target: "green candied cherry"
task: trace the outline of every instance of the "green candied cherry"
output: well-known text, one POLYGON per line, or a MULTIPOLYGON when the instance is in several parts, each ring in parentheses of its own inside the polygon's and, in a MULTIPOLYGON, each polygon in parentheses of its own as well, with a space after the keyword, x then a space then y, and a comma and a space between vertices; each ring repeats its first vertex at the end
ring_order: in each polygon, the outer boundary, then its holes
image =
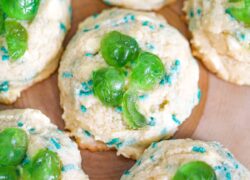
POLYGON ((104 36, 101 42, 101 53, 106 63, 112 66, 118 67, 122 67, 136 59, 139 53, 140 48, 136 40, 133 38, 129 36, 123 34, 117 31, 111 31, 104 36))
POLYGON ((4 13, 3 12, 1 8, 0 11, 0 35, 3 35, 5 31, 4 29, 5 17, 4 13))
POLYGON ((10 57, 14 60, 16 60, 22 56, 23 56, 28 47, 28 34, 25 28, 19 23, 15 21, 6 21, 5 23, 6 39, 9 53, 10 57))
POLYGON ((93 72, 92 76, 93 82, 93 87, 94 95, 97 96, 102 103, 109 106, 116 106, 120 104, 121 103, 124 91, 125 83, 125 75, 123 71, 117 68, 113 67, 105 67, 107 68, 102 68, 98 70, 93 72))
POLYGON ((164 76, 165 72, 165 68, 160 58, 157 56, 151 53, 147 52, 141 52, 138 57, 138 58, 135 63, 135 65, 130 76, 130 82, 132 87, 142 90, 149 90, 153 88, 156 84, 160 82, 160 81, 164 76))
POLYGON ((228 0, 231 2, 242 2, 242 7, 232 7, 228 9, 227 8, 227 12, 231 15, 237 20, 245 24, 246 25, 250 25, 250 0, 228 0))
POLYGON ((33 179, 40 180, 57 180, 60 178, 61 174, 61 164, 60 159, 56 153, 48 149, 41 149, 32 159, 29 163, 25 164, 22 170, 21 177, 22 180, 35 180, 33 179))
POLYGON ((147 123, 146 119, 138 110, 137 104, 138 96, 137 92, 134 90, 129 90, 124 94, 122 103, 123 115, 126 122, 128 126, 132 129, 136 129, 141 128, 147 125, 147 123))
POLYGON ((206 163, 201 161, 192 161, 194 162, 190 162, 183 165, 178 169, 173 179, 174 180, 204 180, 217 180, 216 175, 212 167, 206 163))
POLYGON ((15 167, 11 166, 1 166, 0 164, 0 180, 18 180, 18 178, 17 169, 15 167))
POLYGON ((40 0, 1 0, 0 5, 5 13, 6 13, 8 17, 14 18, 20 20, 32 20, 36 15, 37 14, 40 2, 40 0))
POLYGON ((12 165, 18 165, 24 159, 28 144, 28 138, 26 133, 24 130, 17 128, 5 128, 0 134, 0 165, 7 165, 5 166, 12 165))

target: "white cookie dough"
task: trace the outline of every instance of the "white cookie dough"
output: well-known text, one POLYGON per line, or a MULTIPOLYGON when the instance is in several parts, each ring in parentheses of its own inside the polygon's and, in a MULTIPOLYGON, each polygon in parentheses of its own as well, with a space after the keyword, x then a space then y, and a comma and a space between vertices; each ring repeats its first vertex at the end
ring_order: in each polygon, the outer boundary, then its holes
POLYGON ((21 23, 26 29, 28 33, 28 48, 24 55, 20 59, 13 61, 9 56, 5 38, 0 36, 0 103, 4 103, 9 104, 14 102, 20 95, 21 91, 38 82, 46 78, 56 70, 62 49, 62 43, 67 31, 70 27, 70 23, 71 9, 70 0, 41 0, 38 13, 32 21, 33 22, 21 21, 21 23))
POLYGON ((126 157, 137 159, 142 153, 152 142, 171 137, 186 118, 190 116, 192 109, 198 104, 200 93, 198 86, 199 74, 199 68, 197 63, 192 56, 187 40, 175 29, 166 23, 162 17, 153 13, 139 12, 130 10, 118 9, 113 9, 105 11, 98 16, 89 17, 80 25, 77 33, 68 46, 63 56, 59 71, 59 86, 61 93, 61 105, 64 110, 63 117, 67 128, 77 140, 82 148, 87 148, 94 151, 99 150, 106 150, 108 145, 109 148, 116 148, 118 155, 122 154, 126 157), (113 30, 116 30, 135 38, 143 50, 151 52, 159 56, 164 64, 166 70, 166 74, 163 80, 152 91, 141 94, 138 104, 139 110, 147 119, 148 125, 142 129, 134 130, 129 129, 122 116, 122 111, 121 107, 112 108, 104 106, 99 99, 93 95, 92 86, 92 72, 107 65, 101 55, 100 50, 100 42, 104 34, 113 30))
POLYGON ((0 111, 0 131, 6 128, 11 127, 15 127, 22 128, 28 134, 29 142, 27 153, 28 158, 33 157, 40 149, 47 148, 57 153, 62 163, 62 174, 61 176, 62 180, 69 180, 73 179, 78 180, 88 180, 88 176, 84 174, 84 173, 81 169, 81 156, 76 144, 65 134, 61 131, 54 125, 50 121, 47 117, 38 110, 28 109, 22 110, 8 110, 0 111))
POLYGON ((250 41, 250 28, 245 26, 233 18, 226 11, 229 6, 229 0, 212 0, 208 1, 198 0, 186 0, 184 9, 187 15, 187 18, 189 22, 189 28, 193 35, 192 44, 194 48, 194 54, 200 58, 209 70, 213 72, 221 78, 227 81, 241 85, 250 85, 250 47, 249 49, 250 41))
POLYGON ((186 139, 184 140, 175 140, 163 141, 156 143, 152 143, 152 145, 145 151, 143 155, 130 170, 126 171, 122 177, 121 180, 146 179, 169 180, 173 178, 179 167, 186 163, 193 161, 201 161, 205 162, 212 167, 215 171, 218 180, 250 180, 250 173, 244 166, 240 164, 228 150, 223 148, 222 145, 217 142, 205 142, 196 140, 186 139))
POLYGON ((157 10, 168 4, 169 4, 175 1, 176 0, 103 0, 106 4, 111 5, 115 5, 127 8, 135 9, 140 10, 157 10))

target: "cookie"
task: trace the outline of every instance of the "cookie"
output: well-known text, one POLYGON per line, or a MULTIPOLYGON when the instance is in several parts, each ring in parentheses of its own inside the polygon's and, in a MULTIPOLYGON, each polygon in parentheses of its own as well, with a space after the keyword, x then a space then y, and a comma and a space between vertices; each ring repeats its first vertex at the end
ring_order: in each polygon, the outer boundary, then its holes
MULTIPOLYGON (((185 2, 184 10, 186 13, 189 24, 189 28, 193 37, 191 41, 193 47, 194 55, 200 58, 207 68, 218 76, 226 81, 240 85, 250 85, 250 62, 249 58, 250 52, 249 48, 250 40, 250 31, 249 26, 237 19, 233 12, 232 8, 236 6, 235 3, 224 0, 214 0, 210 1, 194 0, 189 0, 185 2)), ((236 10, 240 12, 240 9, 236 10)))
POLYGON ((135 164, 132 168, 124 173, 121 180, 131 179, 188 179, 194 177, 201 179, 221 179, 219 180, 237 179, 246 180, 250 178, 250 172, 234 158, 234 156, 218 142, 207 142, 195 140, 187 139, 180 140, 174 140, 164 141, 152 143, 150 147, 146 150, 142 156, 135 164))
POLYGON ((6 4, 5 11, 13 10, 8 13, 11 18, 7 17, 4 21, 5 27, 5 32, 0 33, 0 73, 1 71, 0 80, 0 103, 4 103, 9 104, 15 102, 18 97, 20 96, 21 92, 34 84, 48 77, 56 70, 62 50, 62 43, 67 32, 70 27, 70 23, 71 9, 70 0, 40 0, 26 5, 32 12, 36 10, 33 6, 37 7, 37 14, 25 14, 19 15, 20 7, 14 4, 16 2, 3 1, 3 4, 6 4))
MULTIPOLYGON (((80 24, 78 31, 69 44, 63 56, 59 70, 59 84, 61 104, 64 111, 63 118, 65 121, 66 127, 77 140, 81 147, 97 151, 107 150, 111 148, 117 149, 117 154, 130 158, 137 159, 142 153, 152 142, 171 137, 177 130, 180 125, 189 117, 194 107, 198 104, 201 93, 198 86, 199 74, 199 67, 192 55, 187 40, 175 29, 166 23, 164 18, 154 13, 139 12, 130 10, 118 9, 114 9, 103 11, 100 15, 87 18, 84 22, 80 24), (92 74, 102 68, 111 68, 104 59, 100 49, 101 39, 111 32, 114 34, 123 34, 122 37, 126 39, 130 39, 132 43, 138 42, 141 51, 148 52, 162 63, 164 73, 161 79, 156 82, 156 86, 152 89, 145 91, 140 91, 138 95, 138 101, 135 103, 144 121, 144 126, 139 128, 131 126, 125 117, 128 109, 124 109, 124 104, 118 104, 114 106, 107 106, 100 100, 96 91, 94 92, 95 81, 92 74)), ((129 79, 134 71, 127 65, 123 67, 127 87, 130 84, 129 79)), ((144 86, 142 82, 139 86, 144 86)), ((135 105, 133 104, 127 108, 135 105)))
POLYGON ((61 164, 61 177, 63 180, 76 179, 87 180, 88 176, 82 171, 81 166, 81 156, 76 144, 69 137, 50 122, 49 118, 44 115, 40 111, 31 109, 17 109, 13 110, 8 110, 0 111, 0 132, 7 128, 19 128, 23 130, 27 133, 28 139, 28 145, 26 157, 23 162, 23 164, 30 162, 33 157, 42 149, 48 149, 57 154, 60 160, 61 164))

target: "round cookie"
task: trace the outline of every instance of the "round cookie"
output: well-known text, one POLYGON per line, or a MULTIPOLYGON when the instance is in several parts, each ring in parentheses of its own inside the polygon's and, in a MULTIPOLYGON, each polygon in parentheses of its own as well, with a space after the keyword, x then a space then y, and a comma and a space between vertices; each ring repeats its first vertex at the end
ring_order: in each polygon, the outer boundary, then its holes
POLYGON ((235 18, 230 12, 230 7, 235 7, 235 3, 231 2, 231 3, 227 0, 213 0, 209 1, 195 0, 189 0, 185 2, 184 11, 186 12, 189 23, 189 27, 193 37, 191 42, 193 46, 193 51, 196 56, 200 58, 208 69, 224 80, 241 85, 250 85, 250 51, 249 47, 250 41, 250 28, 246 25, 235 18))
POLYGON ((26 160, 29 161, 29 159, 35 155, 40 149, 47 148, 57 153, 60 159, 62 164, 61 175, 62 180, 76 179, 83 180, 87 180, 88 178, 81 169, 81 156, 76 144, 65 134, 61 131, 54 125, 50 121, 46 116, 39 111, 31 109, 19 110, 8 110, 0 111, 0 131, 6 128, 13 127, 19 128, 23 129, 27 133, 29 142, 28 147, 26 160))
POLYGON ((69 44, 63 56, 59 70, 59 82, 61 105, 64 111, 63 118, 65 121, 66 127, 77 140, 80 146, 95 151, 105 150, 116 147, 118 155, 122 154, 123 156, 137 159, 142 153, 152 142, 171 137, 177 130, 180 125, 190 116, 192 110, 198 103, 200 96, 200 91, 198 87, 199 73, 199 68, 197 63, 192 56, 187 40, 175 29, 166 23, 162 17, 153 13, 140 12, 115 8, 103 12, 98 16, 89 17, 84 22, 80 24, 78 31, 69 44), (100 48, 100 42, 104 35, 113 30, 117 31, 135 38, 139 44, 141 49, 155 54, 159 56, 165 68, 166 73, 162 80, 150 91, 141 93, 137 102, 139 111, 146 117, 147 123, 145 127, 138 129, 130 129, 123 118, 123 110, 120 106, 114 107, 107 107, 94 95, 93 88, 92 73, 100 68, 108 66, 101 55, 100 48))
MULTIPOLYGON (((173 179, 181 166, 191 162, 195 162, 199 161, 204 162, 210 166, 213 170, 218 180, 224 180, 235 179, 248 180, 250 177, 250 173, 244 166, 240 164, 228 150, 223 148, 223 146, 217 142, 206 142, 195 140, 187 139, 182 140, 175 140, 163 141, 156 143, 152 143, 152 145, 146 150, 142 156, 131 169, 125 172, 121 179, 123 180, 130 179, 173 179)), ((197 175, 196 178, 200 179, 202 177, 197 175)), ((191 174, 189 171, 189 175, 191 174)))
POLYGON ((111 5, 115 5, 127 8, 139 10, 157 10, 168 4, 169 4, 175 1, 176 0, 141 0, 137 1, 131 0, 103 0, 106 4, 111 5))
MULTIPOLYGON (((71 9, 70 0, 41 0, 40 3, 37 15, 31 20, 24 20, 10 19, 20 24, 19 27, 22 25, 27 32, 27 48, 23 55, 20 58, 16 59, 11 58, 6 39, 7 35, 0 35, 0 73, 1 71, 0 80, 0 103, 4 103, 9 104, 15 102, 20 95, 21 91, 46 78, 56 70, 62 50, 62 43, 67 31, 70 27, 70 23, 71 9)), ((10 21, 7 17, 6 21, 10 21)), ((15 3, 12 1, 8 3, 15 3)))

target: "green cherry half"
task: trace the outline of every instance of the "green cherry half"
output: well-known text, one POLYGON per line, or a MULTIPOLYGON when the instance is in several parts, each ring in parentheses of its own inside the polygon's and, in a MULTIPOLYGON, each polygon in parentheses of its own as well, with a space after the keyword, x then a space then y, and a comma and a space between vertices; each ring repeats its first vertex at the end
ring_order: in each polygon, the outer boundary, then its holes
POLYGON ((0 180, 18 180, 18 178, 17 169, 15 167, 11 166, 1 166, 0 164, 0 180))
POLYGON ((21 177, 22 180, 35 180, 33 179, 40 180, 59 180, 61 175, 61 163, 60 159, 56 153, 48 149, 41 149, 32 159, 29 163, 25 164, 22 170, 21 177))
POLYGON ((137 104, 138 96, 137 92, 134 90, 129 90, 124 94, 122 103, 123 115, 124 119, 129 127, 132 129, 136 129, 141 128, 147 125, 146 119, 138 110, 137 104))
POLYGON ((139 53, 139 46, 136 40, 133 38, 129 36, 123 34, 117 31, 112 31, 104 35, 104 36, 101 42, 101 53, 106 63, 112 66, 118 67, 122 67, 136 59, 139 53))
POLYGON ((37 13, 39 8, 40 0, 1 0, 0 4, 3 10, 7 15, 9 17, 14 18, 20 20, 31 20, 35 17, 37 13))
POLYGON ((139 89, 142 90, 151 90, 156 84, 160 82, 160 81, 164 76, 165 72, 165 68, 160 58, 157 56, 151 53, 147 52, 141 52, 138 57, 138 58, 135 63, 135 65, 130 76, 130 82, 133 88, 139 89))
POLYGON ((232 7, 226 10, 226 12, 230 14, 232 16, 237 20, 245 24, 246 25, 250 25, 250 0, 234 0, 230 0, 230 2, 242 2, 243 5, 242 6, 244 7, 232 7), (243 2, 244 1, 244 4, 243 2))
POLYGON ((1 9, 0 7, 0 35, 3 35, 5 31, 5 27, 4 29, 5 23, 5 16, 2 10, 1 9))
POLYGON ((206 163, 201 161, 192 161, 194 162, 190 162, 183 165, 178 169, 173 179, 174 180, 211 180, 217 180, 216 175, 212 167, 206 163))
POLYGON ((19 23, 15 21, 6 21, 5 23, 6 39, 9 53, 10 57, 14 60, 16 60, 23 56, 28 47, 28 34, 25 28, 19 23))
POLYGON ((125 75, 123 71, 117 68, 113 67, 108 67, 106 68, 102 68, 98 70, 93 72, 93 87, 94 95, 98 97, 100 99, 102 103, 108 106, 117 106, 121 104, 122 99, 124 91, 125 83, 125 75))
POLYGON ((24 130, 17 128, 5 128, 0 134, 0 165, 7 165, 5 166, 12 165, 18 165, 24 158, 27 150, 28 144, 28 138, 26 133, 24 130))

